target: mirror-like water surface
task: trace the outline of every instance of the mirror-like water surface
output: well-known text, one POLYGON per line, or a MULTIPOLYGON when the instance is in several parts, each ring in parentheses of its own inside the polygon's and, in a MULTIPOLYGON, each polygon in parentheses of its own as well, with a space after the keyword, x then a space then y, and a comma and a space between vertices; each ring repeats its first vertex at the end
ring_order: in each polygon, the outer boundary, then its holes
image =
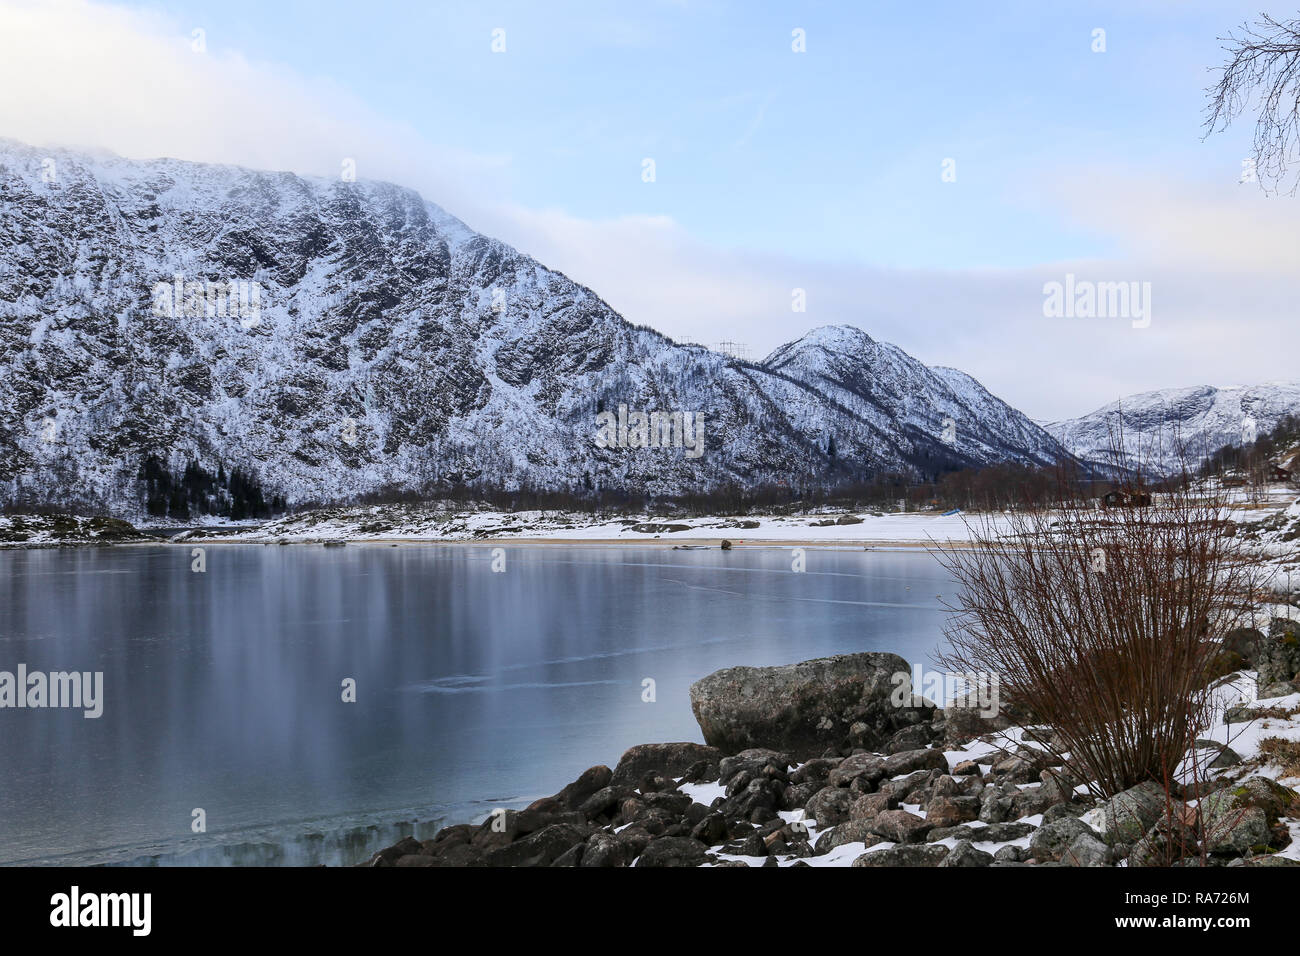
POLYGON ((689 683, 720 667, 785 663, 837 653, 885 649, 926 665, 938 644, 943 611, 937 595, 952 599, 954 584, 927 553, 807 549, 807 572, 792 573, 790 548, 690 551, 621 547, 506 547, 504 572, 493 572, 490 546, 316 546, 208 545, 203 573, 193 571, 189 545, 0 552, 0 671, 103 671, 103 715, 87 720, 80 710, 0 709, 0 863, 353 863, 412 829, 422 838, 438 824, 480 818, 497 806, 518 806, 556 790, 595 763, 613 764, 628 746, 649 741, 702 740, 689 708, 689 683), (655 681, 656 702, 642 702, 645 679, 655 681), (356 702, 343 702, 345 679, 355 680, 356 702), (196 808, 206 815, 206 833, 191 829, 196 808))

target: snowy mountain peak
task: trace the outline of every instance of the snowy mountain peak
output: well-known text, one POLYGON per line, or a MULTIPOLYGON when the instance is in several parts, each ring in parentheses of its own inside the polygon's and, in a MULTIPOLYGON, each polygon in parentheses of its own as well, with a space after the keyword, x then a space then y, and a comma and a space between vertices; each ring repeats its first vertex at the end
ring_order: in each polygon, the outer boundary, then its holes
POLYGON ((798 339, 781 347, 776 351, 787 350, 798 350, 815 347, 846 352, 856 348, 869 348, 877 344, 867 333, 856 327, 848 325, 827 325, 817 327, 809 331, 798 339))

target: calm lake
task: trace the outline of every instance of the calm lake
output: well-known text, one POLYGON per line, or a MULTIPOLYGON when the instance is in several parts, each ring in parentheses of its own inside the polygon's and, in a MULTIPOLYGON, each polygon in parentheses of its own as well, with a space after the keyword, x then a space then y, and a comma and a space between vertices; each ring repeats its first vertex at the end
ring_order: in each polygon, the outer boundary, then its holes
POLYGON ((0 708, 0 864, 134 863, 179 865, 355 863, 407 832, 426 838, 439 824, 480 819, 496 807, 517 807, 554 792, 594 763, 614 765, 624 749, 637 743, 702 739, 689 707, 689 683, 723 666, 788 663, 838 653, 881 649, 929 667, 955 583, 925 552, 806 549, 806 572, 791 572, 791 548, 683 551, 566 545, 504 548, 504 570, 495 573, 489 545, 350 545, 345 548, 213 544, 205 547, 205 571, 192 571, 191 545, 0 551, 0 671, 103 671, 103 714, 88 720, 81 710, 0 708), (642 701, 646 679, 654 680, 655 702, 642 701), (343 700, 346 679, 355 681, 355 703, 343 700), (207 832, 194 833, 195 810, 201 810, 207 832))

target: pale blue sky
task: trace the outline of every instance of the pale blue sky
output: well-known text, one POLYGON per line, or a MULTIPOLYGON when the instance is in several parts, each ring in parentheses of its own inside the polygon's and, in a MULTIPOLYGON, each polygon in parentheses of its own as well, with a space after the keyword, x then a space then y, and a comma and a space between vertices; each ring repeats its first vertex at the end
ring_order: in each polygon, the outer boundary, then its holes
POLYGON ((1104 255, 1113 251, 1107 237, 1080 230, 1036 202, 1037 190, 1059 170, 1099 163, 1139 165, 1197 177, 1232 177, 1240 164, 1243 136, 1199 138, 1207 65, 1219 62, 1216 38, 1255 12, 1257 2, 980 3, 572 2, 524 3, 272 2, 262 0, 191 0, 142 6, 205 29, 211 53, 232 50, 346 87, 379 113, 411 124, 432 142, 508 159, 509 200, 595 219, 632 214, 669 215, 698 240, 722 247, 908 267, 1022 266, 1055 259, 1104 255), (640 177, 642 158, 656 159, 657 182, 647 186, 640 177), (807 53, 791 52, 791 30, 806 30, 807 53), (955 158, 957 182, 941 182, 940 163, 955 158), (505 29, 506 53, 491 52, 491 30, 505 29), (1106 52, 1092 52, 1092 30, 1105 29, 1106 52))

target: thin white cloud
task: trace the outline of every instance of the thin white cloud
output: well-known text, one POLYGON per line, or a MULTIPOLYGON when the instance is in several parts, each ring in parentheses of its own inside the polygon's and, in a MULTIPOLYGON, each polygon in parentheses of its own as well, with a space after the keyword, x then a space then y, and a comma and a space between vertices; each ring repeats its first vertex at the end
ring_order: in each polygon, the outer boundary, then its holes
POLYGON ((254 62, 221 47, 214 36, 194 37, 194 27, 163 15, 74 0, 0 0, 0 134, 37 145, 92 146, 134 158, 168 157, 328 176, 339 176, 344 159, 354 159, 358 176, 409 182, 419 177, 449 204, 475 191, 501 187, 509 157, 482 156, 430 142, 406 125, 385 118, 325 77, 304 77, 275 64, 254 62))
POLYGON ((1226 175, 1218 182, 1191 183, 1141 170, 1108 168, 1076 171, 1058 177, 1059 187, 1046 198, 1060 205, 1076 224, 1116 238, 1127 253, 1144 260, 1187 267, 1208 267, 1246 273, 1292 273, 1300 259, 1300 227, 1297 223, 1297 201, 1289 197, 1267 196, 1256 184, 1235 182, 1226 175))

